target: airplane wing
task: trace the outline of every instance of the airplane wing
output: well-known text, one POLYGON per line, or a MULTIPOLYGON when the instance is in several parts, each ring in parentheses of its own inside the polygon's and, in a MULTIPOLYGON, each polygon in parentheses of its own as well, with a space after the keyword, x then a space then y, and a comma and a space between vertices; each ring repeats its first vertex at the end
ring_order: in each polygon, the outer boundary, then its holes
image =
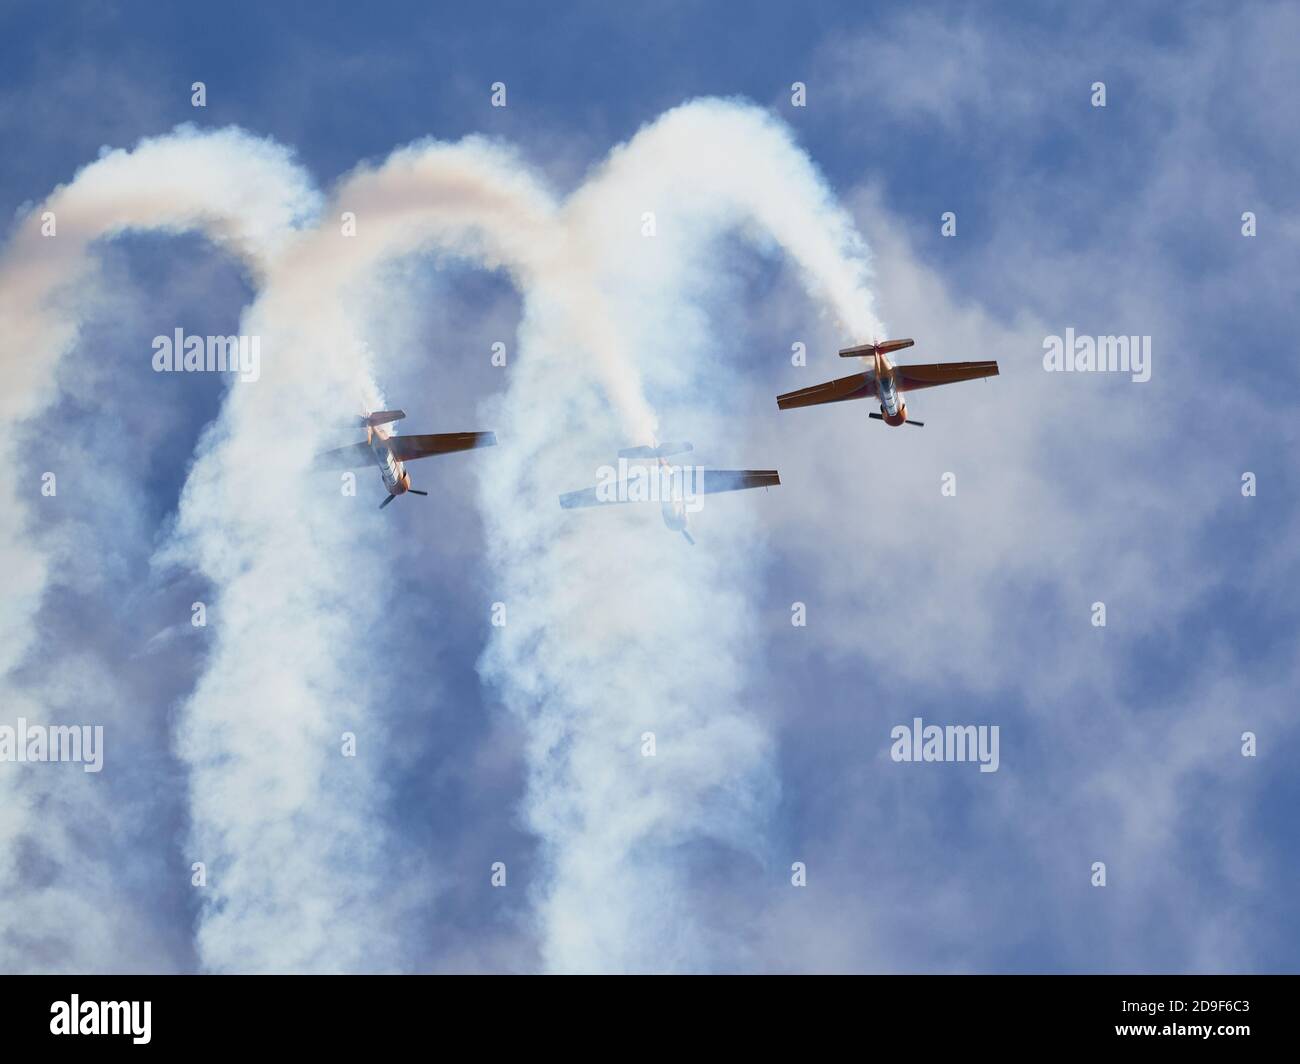
POLYGON ((597 494, 597 488, 592 487, 585 489, 561 494, 559 498, 561 507, 566 509, 591 507, 601 505, 608 505, 628 501, 623 499, 598 499, 597 494))
MULTIPOLYGON (((703 493, 717 493, 755 488, 776 486, 780 484, 778 470, 726 470, 704 469, 702 486, 699 490, 703 493)), ((596 486, 563 494, 559 498, 561 507, 567 509, 612 505, 632 501, 625 498, 599 499, 596 486)))
POLYGON ((855 399, 876 395, 875 384, 867 373, 860 373, 798 390, 778 396, 778 405, 780 409, 787 409, 855 399))
POLYGON ((703 493, 718 493, 752 488, 776 486, 780 483, 778 470, 716 470, 706 469, 703 474, 703 493))
POLYGON ((400 461, 408 461, 428 456, 445 454, 496 445, 496 438, 494 432, 466 432, 456 433, 395 436, 389 438, 388 443, 396 459, 400 461))
POLYGON ((344 470, 374 467, 375 459, 368 443, 362 442, 321 453, 315 459, 313 463, 314 468, 323 470, 328 469, 344 470))
POLYGON ((997 361, 981 361, 897 366, 895 371, 897 384, 900 392, 995 376, 999 373, 997 361))

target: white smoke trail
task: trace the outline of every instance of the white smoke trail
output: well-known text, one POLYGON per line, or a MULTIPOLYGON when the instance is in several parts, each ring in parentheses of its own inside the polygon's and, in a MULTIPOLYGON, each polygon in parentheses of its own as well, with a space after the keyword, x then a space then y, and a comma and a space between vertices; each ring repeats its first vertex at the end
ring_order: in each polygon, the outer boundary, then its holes
POLYGON ((628 282, 675 281, 703 255, 705 268, 724 269, 716 259, 706 261, 715 240, 728 229, 743 232, 764 248, 773 244, 792 259, 809 294, 834 313, 844 336, 862 343, 880 335, 883 328, 875 313, 867 249, 850 219, 784 124, 762 109, 733 101, 702 98, 669 111, 611 154, 604 166, 569 202, 566 213, 571 224, 592 251, 596 266, 603 274, 620 267, 628 282), (612 220, 646 211, 656 213, 656 238, 631 242, 618 236, 627 226, 611 226, 612 220))
MULTIPOLYGON (((22 221, 0 257, 0 317, 5 323, 0 362, 7 388, 0 395, 0 424, 7 426, 38 417, 54 397, 54 376, 59 360, 75 341, 79 321, 75 286, 88 282, 88 250, 95 241, 131 229, 200 231, 240 257, 257 273, 283 244, 291 226, 313 207, 310 188, 283 148, 232 129, 205 134, 184 129, 174 135, 144 140, 134 151, 111 151, 79 172, 73 182, 58 189, 22 221), (52 216, 54 236, 43 235, 47 213, 52 216)), ((16 462, 0 461, 0 497, 5 501, 4 563, 19 585, 11 588, 0 621, 0 672, 7 671, 26 649, 31 633, 26 621, 39 598, 46 575, 37 550, 17 537, 31 492, 20 492, 14 480, 16 462)), ((0 435, 0 448, 13 448, 14 433, 0 435)))
MULTIPOLYGON (((401 967, 414 952, 398 930, 406 906, 419 903, 429 870, 393 851, 383 825, 382 752, 389 740, 374 712, 390 685, 379 639, 390 583, 382 555, 363 541, 370 526, 332 489, 301 475, 311 453, 333 443, 331 426, 346 433, 353 395, 379 396, 362 360, 365 295, 392 259, 428 246, 509 270, 524 287, 540 274, 558 278, 568 268, 548 197, 509 153, 474 140, 460 145, 425 144, 396 152, 380 170, 360 170, 342 186, 319 228, 291 236, 278 230, 255 260, 262 288, 240 331, 260 338, 264 358, 259 382, 231 388, 217 424, 206 434, 182 498, 177 533, 159 559, 196 568, 213 583, 208 664, 180 720, 179 748, 191 771, 191 857, 208 867, 197 940, 200 963, 211 970, 368 970, 401 967), (371 760, 343 761, 339 748, 345 731, 354 731, 371 760), (334 222, 347 209, 360 221, 355 237, 344 238, 334 222)), ((133 196, 156 206, 168 198, 129 170, 116 188, 99 179, 88 184, 113 225, 142 223, 133 196)), ((257 248, 205 181, 177 217, 199 217, 222 239, 257 248)), ((615 401, 631 423, 650 424, 628 377, 606 373, 615 401)), ((238 187, 205 152, 194 160, 224 192, 238 187)), ((578 333, 599 336, 600 317, 588 314, 578 333)), ((314 198, 296 189, 294 215, 314 198)), ((254 222, 262 215, 233 198, 254 222)))
MULTIPOLYGON (((0 560, 6 574, 6 593, 0 613, 0 673, 6 710, 33 723, 49 723, 49 699, 70 699, 69 664, 35 680, 19 680, 13 671, 30 657, 37 632, 36 614, 60 558, 58 542, 30 535, 42 484, 18 480, 26 468, 16 452, 20 426, 40 417, 55 398, 57 365, 77 339, 80 318, 97 296, 91 250, 94 242, 128 230, 200 231, 228 249, 259 273, 312 201, 311 189, 283 148, 232 129, 205 133, 183 128, 172 135, 144 140, 134 151, 109 151, 19 222, 0 259, 0 373, 6 383, 0 403, 0 560)), ((111 853, 121 825, 104 799, 106 784, 85 774, 32 765, 20 772, 8 764, 0 778, 0 916, 0 968, 100 968, 123 963, 131 937, 141 923, 113 879, 113 868, 98 864, 100 853, 111 853), (83 832, 104 841, 94 851, 76 841, 83 832), (38 890, 29 870, 40 869, 38 890)), ((124 710, 108 703, 101 685, 95 706, 81 706, 107 725, 108 736, 124 710)))
MULTIPOLYGON (((174 556, 190 556, 219 589, 214 653, 182 719, 182 751, 191 768, 194 849, 215 871, 198 935, 204 966, 219 971, 377 970, 410 967, 420 950, 401 933, 412 907, 425 904, 435 873, 420 857, 403 857, 384 830, 383 767, 403 737, 385 734, 380 707, 403 680, 383 634, 393 580, 381 537, 392 516, 374 514, 372 492, 341 498, 337 474, 307 475, 311 454, 359 437, 352 400, 357 393, 379 395, 356 354, 365 346, 368 294, 397 282, 388 266, 399 257, 431 249, 493 268, 504 268, 525 287, 558 253, 553 202, 511 154, 484 141, 430 142, 395 151, 381 167, 360 169, 340 185, 316 230, 300 235, 276 262, 243 327, 263 339, 264 371, 258 385, 235 389, 186 486, 174 556), (343 732, 355 732, 360 752, 354 761, 339 756, 343 732), (344 214, 355 220, 355 235, 343 235, 344 214)), ((372 352, 381 361, 397 353, 372 352)))
MULTIPOLYGON (((774 797, 767 733, 744 708, 757 609, 750 593, 763 560, 755 513, 762 499, 736 497, 711 504, 709 532, 692 551, 645 513, 560 513, 556 490, 577 485, 637 428, 608 416, 584 366, 595 353, 572 343, 570 314, 578 308, 544 282, 528 290, 522 353, 502 409, 517 445, 484 475, 483 504, 509 621, 483 660, 484 675, 502 686, 508 703, 530 723, 528 821, 545 841, 549 875, 539 896, 543 957, 554 971, 667 970, 733 964, 744 943, 715 948, 716 934, 692 908, 693 851, 705 839, 763 858, 764 817, 774 797), (654 733, 655 757, 641 756, 646 732, 654 733)), ((619 149, 564 208, 574 258, 597 277, 625 348, 650 380, 676 395, 677 414, 727 440, 718 413, 731 381, 703 379, 711 333, 700 307, 714 291, 698 289, 712 271, 726 270, 715 241, 733 228, 752 233, 791 255, 812 294, 831 308, 851 337, 877 334, 862 242, 807 159, 780 125, 756 108, 706 99, 671 111, 619 149), (655 237, 641 236, 646 211, 655 214, 655 237)))
MULTIPOLYGON (((337 443, 355 394, 379 395, 358 354, 365 338, 365 295, 393 258, 431 247, 509 272, 525 295, 522 352, 500 411, 510 442, 484 477, 483 499, 511 622, 483 666, 531 724, 529 820, 545 840, 553 874, 541 899, 545 958, 553 969, 657 969, 707 965, 709 932, 689 911, 689 865, 679 855, 701 838, 755 851, 772 790, 765 731, 744 712, 744 650, 754 631, 748 588, 758 540, 751 507, 733 505, 709 546, 684 556, 677 541, 630 513, 563 522, 554 497, 595 462, 591 448, 652 439, 658 427, 637 372, 642 362, 657 381, 694 378, 699 335, 674 347, 674 313, 697 319, 688 291, 714 237, 735 224, 757 223, 808 272, 810 288, 858 335, 874 331, 860 244, 811 168, 780 127, 750 109, 705 101, 672 112, 629 143, 562 211, 511 154, 484 142, 415 145, 345 181, 316 231, 283 236, 314 198, 298 179, 265 215, 243 199, 275 187, 271 179, 230 182, 218 158, 203 159, 208 177, 182 205, 132 171, 89 184, 108 231, 141 223, 137 207, 173 229, 196 225, 252 255, 264 285, 241 330, 263 340, 262 380, 233 388, 185 487, 177 535, 165 555, 200 569, 214 584, 210 662, 182 717, 180 749, 191 770, 192 856, 210 866, 198 941, 202 964, 213 970, 351 970, 401 967, 412 954, 399 933, 404 908, 418 903, 424 866, 396 855, 383 824, 382 750, 400 738, 385 735, 373 708, 395 677, 375 678, 374 633, 381 630, 391 577, 355 501, 300 475, 313 451, 337 443), (647 202, 687 222, 649 253, 628 241, 647 202), (354 731, 374 760, 338 755, 343 731, 354 731), (344 210, 356 214, 357 236, 343 238, 335 221, 344 210), (642 731, 656 732, 659 758, 639 757, 642 731)), ((15 337, 64 347, 72 336, 58 321, 35 321, 15 337)), ((38 365, 14 409, 30 410, 51 385, 38 365)), ((4 289, 29 306, 35 273, 17 270, 4 289)), ((677 406, 706 428, 717 416, 707 396, 677 406)))
MULTIPOLYGON (((293 487, 268 493, 255 474, 255 448, 240 460, 237 441, 255 439, 248 427, 274 418, 293 446, 283 463, 290 472, 323 442, 312 427, 329 423, 355 365, 348 353, 361 339, 360 317, 349 302, 390 258, 431 246, 510 271, 526 298, 523 351, 506 410, 514 460, 497 461, 487 491, 494 543, 519 622, 502 645, 515 706, 531 713, 516 678, 536 662, 509 657, 513 649, 537 640, 559 697, 535 733, 534 770, 554 753, 555 735, 586 715, 592 734, 571 756, 592 761, 578 784, 536 795, 531 818, 550 844, 560 880, 577 882, 573 898, 555 892, 545 900, 549 962, 557 968, 674 966, 699 955, 702 930, 683 919, 648 942, 628 925, 646 914, 633 897, 680 905, 671 850, 700 835, 747 846, 771 788, 764 766, 766 738, 736 707, 744 687, 732 666, 751 632, 744 608, 745 552, 698 556, 689 580, 667 585, 656 576, 676 562, 660 535, 638 551, 651 578, 628 592, 649 613, 640 617, 600 608, 599 591, 553 579, 532 561, 539 552, 567 569, 578 553, 590 562, 615 541, 557 529, 556 487, 586 465, 574 443, 605 424, 607 440, 646 439, 656 430, 627 338, 647 331, 647 310, 616 299, 606 279, 627 279, 614 265, 628 248, 610 237, 629 216, 605 193, 628 181, 613 165, 557 219, 553 204, 512 156, 481 142, 404 148, 376 171, 362 170, 339 190, 327 219, 351 209, 358 220, 356 243, 345 243, 325 225, 289 251, 249 317, 249 330, 269 337, 291 391, 271 372, 264 386, 227 410, 227 421, 247 423, 223 440, 221 463, 207 456, 196 468, 183 519, 201 554, 204 527, 220 527, 203 564, 225 591, 221 605, 241 645, 218 657, 191 705, 189 752, 195 768, 196 822, 224 830, 198 834, 230 870, 267 868, 274 853, 295 853, 278 895, 267 883, 242 895, 253 906, 241 909, 221 892, 202 930, 203 954, 214 967, 366 967, 395 954, 394 932, 363 919, 378 884, 356 879, 357 910, 345 914, 356 936, 296 934, 289 949, 265 929, 294 922, 306 899, 326 908, 318 870, 337 861, 337 839, 313 849, 300 821, 295 845, 266 831, 288 811, 258 805, 198 807, 203 795, 226 795, 277 775, 274 759, 257 760, 257 749, 295 750, 290 781, 303 761, 312 779, 328 772, 327 736, 346 724, 339 708, 364 695, 347 672, 316 656, 295 670, 313 677, 311 688, 285 691, 277 729, 268 739, 254 698, 295 649, 360 641, 377 619, 334 587, 333 632, 321 630, 329 556, 349 558, 349 576, 358 586, 382 588, 383 569, 357 569, 355 547, 293 487), (603 751, 629 748, 629 707, 675 741, 674 759, 657 780, 640 781, 629 839, 621 771, 597 771, 603 751), (231 523, 215 521, 224 500, 237 499, 257 557, 231 547, 231 523), (565 654, 581 662, 616 657, 625 664, 618 684, 594 668, 578 683, 562 665, 565 654), (231 734, 247 734, 247 748, 232 760, 202 757, 208 736, 220 727, 228 741, 213 748, 229 754, 231 734), (258 621, 280 573, 293 573, 297 610, 283 602, 258 621), (659 654, 638 660, 624 645, 647 631, 670 634, 659 654), (733 796, 722 808, 686 813, 686 807, 714 794, 733 796), (643 673, 660 674, 665 655, 677 671, 669 683, 647 684, 643 673), (579 819, 577 838, 556 834, 552 820, 579 819), (714 743, 728 751, 732 768, 707 756, 714 743), (709 712, 696 704, 701 691, 712 692, 709 712), (249 707, 233 727, 231 705, 249 707), (697 653, 702 645, 722 649, 721 657, 697 653)), ((806 163, 736 208, 725 186, 700 185, 706 237, 748 214, 796 246, 796 259, 813 264, 817 293, 839 297, 841 313, 861 314, 851 229, 826 206, 805 207, 821 189, 806 163)), ((679 168, 658 165, 652 190, 663 196, 695 181, 679 168)), ((636 174, 638 154, 661 155, 666 144, 657 127, 628 148, 636 174)), ((323 824, 339 818, 332 794, 322 789, 309 805, 323 824)), ((788 165, 800 157, 773 126, 771 157, 788 165)), ((731 544, 752 541, 752 521, 737 517, 731 544)), ((348 809, 373 808, 373 795, 350 795, 348 809)), ((664 284, 677 280, 670 262, 660 267, 664 284)), ((367 818, 358 814, 348 827, 361 832, 367 818)), ((307 805, 294 790, 292 809, 307 805)))

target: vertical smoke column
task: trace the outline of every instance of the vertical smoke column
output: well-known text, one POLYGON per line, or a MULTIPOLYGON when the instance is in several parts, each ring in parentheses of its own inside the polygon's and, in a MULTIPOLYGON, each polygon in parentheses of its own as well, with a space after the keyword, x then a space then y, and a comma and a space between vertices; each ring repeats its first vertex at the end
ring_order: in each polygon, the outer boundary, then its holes
MULTIPOLYGON (((745 947, 734 929, 715 926, 695 885, 712 861, 747 862, 748 875, 782 875, 765 864, 764 823, 776 795, 767 733, 746 710, 763 557, 758 495, 710 503, 708 530, 694 550, 666 533, 650 506, 567 514, 558 510, 557 492, 591 482, 596 466, 637 436, 637 428, 607 408, 588 368, 600 354, 575 340, 570 317, 581 312, 567 285, 544 278, 529 292, 518 363, 505 402, 516 445, 484 475, 483 504, 508 619, 480 666, 530 728, 528 820, 544 841, 546 879, 537 892, 542 950, 548 968, 561 971, 652 971, 736 966, 745 947)), ((850 337, 879 331, 869 291, 865 246, 819 176, 782 126, 755 108, 703 100, 670 112, 618 149, 564 209, 570 259, 607 304, 619 343, 644 379, 673 397, 676 413, 692 420, 666 430, 675 438, 692 438, 716 454, 719 442, 735 442, 722 416, 727 378, 708 377, 708 276, 728 269, 719 238, 738 230, 792 258, 809 293, 837 317, 850 337), (654 238, 644 238, 645 212, 653 213, 654 238)))
MULTIPOLYGON (((6 591, 0 611, 0 677, 8 725, 21 715, 33 724, 50 722, 40 681, 17 681, 13 670, 27 662, 39 631, 36 620, 60 547, 31 535, 41 484, 18 481, 22 465, 15 450, 20 425, 38 419, 57 397, 56 373, 60 360, 76 341, 80 321, 89 303, 109 297, 97 290, 92 245, 127 230, 200 231, 240 258, 256 274, 263 270, 292 227, 315 203, 311 187, 283 149, 235 130, 201 133, 188 130, 143 141, 133 152, 113 151, 86 167, 20 222, 0 258, 0 375, 0 564, 6 574, 6 591)), ((117 887, 114 867, 99 853, 112 854, 120 815, 105 799, 107 779, 38 765, 4 765, 0 781, 0 969, 101 969, 123 964, 131 935, 130 890, 117 887), (85 838, 99 839, 103 846, 88 847, 85 838)), ((112 766, 113 715, 127 713, 125 706, 86 706, 97 720, 107 720, 105 762, 112 766)), ((105 529, 104 548, 110 550, 115 529, 105 529)))
MULTIPOLYGON (((554 204, 510 151, 473 138, 455 145, 426 142, 396 151, 378 168, 361 168, 338 187, 318 229, 300 235, 276 262, 243 327, 263 339, 263 373, 259 383, 233 391, 193 470, 183 500, 176 551, 194 560, 219 590, 210 665, 182 715, 181 748, 191 770, 194 851, 210 864, 212 878, 198 932, 203 966, 216 971, 388 970, 409 968, 420 950, 401 933, 412 907, 428 905, 436 871, 401 849, 386 828, 385 755, 403 740, 385 733, 383 706, 407 678, 385 652, 393 582, 382 537, 391 533, 392 516, 374 512, 371 491, 341 499, 339 473, 308 473, 312 454, 358 437, 356 397, 379 394, 360 357, 370 292, 402 282, 393 260, 430 249, 486 268, 503 268, 525 290, 541 275, 565 275, 554 204), (357 757, 340 756, 343 732, 356 734, 357 757), (356 235, 345 235, 339 221, 347 214, 356 235)), ((638 418, 634 384, 622 406, 638 418)))

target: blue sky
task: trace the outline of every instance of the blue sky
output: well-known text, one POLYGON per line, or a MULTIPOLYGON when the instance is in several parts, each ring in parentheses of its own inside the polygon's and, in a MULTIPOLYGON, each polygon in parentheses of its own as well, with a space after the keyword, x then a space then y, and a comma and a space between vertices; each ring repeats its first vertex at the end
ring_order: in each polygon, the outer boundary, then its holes
MULTIPOLYGON (((152 373, 148 345, 159 332, 230 333, 259 292, 258 273, 200 235, 135 231, 93 245, 97 277, 75 293, 80 325, 40 419, 17 419, 21 483, 58 469, 60 497, 12 518, 4 534, 49 565, 29 646, 5 679, 9 705, 109 723, 108 768, 94 781, 4 763, 18 795, 4 882, 24 918, 0 928, 0 970, 1295 971, 1300 932, 1295 915, 1296 575, 1295 177, 1296 11, 1282 4, 1212 5, 759 5, 264 5, 8 5, 0 16, 0 210, 10 240, 28 211, 100 154, 191 123, 200 133, 231 125, 282 144, 321 192, 407 143, 482 135, 510 148, 557 201, 598 183, 609 151, 688 100, 716 95, 786 126, 870 250, 873 310, 894 334, 917 338, 916 361, 998 358, 1000 378, 918 395, 924 430, 888 431, 855 404, 777 413, 775 394, 849 372, 833 352, 855 341, 779 241, 693 203, 663 203, 665 256, 629 265, 615 247, 600 281, 666 436, 693 438, 706 463, 781 468, 780 489, 722 500, 701 515, 694 552, 648 515, 530 514, 511 469, 556 470, 528 500, 579 487, 627 434, 598 388, 561 393, 547 304, 507 268, 479 269, 463 249, 424 248, 375 273, 366 332, 378 384, 416 432, 493 427, 521 464, 488 452, 412 467, 434 498, 336 514, 312 584, 331 605, 298 646, 285 632, 297 615, 268 585, 255 628, 208 637, 188 626, 190 602, 250 602, 221 557, 185 553, 228 519, 245 567, 283 556, 227 510, 202 509, 204 484, 238 423, 220 379, 152 373), (346 780, 332 763, 302 784, 337 805, 223 822, 228 766, 249 749, 187 749, 199 721, 219 723, 246 646, 275 635, 289 651, 282 671, 251 673, 273 725, 278 690, 318 685, 294 663, 318 653, 334 664, 312 697, 354 720, 375 755, 346 780), (913 719, 1000 725, 1001 769, 890 761, 890 728, 913 719), (1065 331, 1152 336, 1153 379, 1044 373, 1042 340, 1065 331), (310 903, 277 886, 271 841, 306 838, 310 903), (648 727, 661 737, 654 778, 613 760, 648 727), (243 952, 261 918, 320 947, 243 952), (207 896, 190 885, 190 861, 212 839, 225 848, 207 896), (550 395, 563 440, 537 444, 550 395), (496 632, 487 621, 496 600, 524 619, 496 632), (513 352, 504 374, 486 356, 499 339, 513 352), (489 887, 492 862, 507 863, 509 886, 489 887), (492 82, 507 83, 509 106, 489 106, 492 82), (208 107, 189 106, 194 80, 207 83, 208 107), (790 366, 791 342, 807 343, 808 366, 790 366), (789 105, 793 81, 807 83, 808 106, 789 105), (1245 730, 1258 734, 1258 757, 1240 756, 1245 730), (1107 603, 1107 627, 1089 624, 1092 602, 1107 603), (790 626, 793 602, 807 605, 808 627, 790 626), (330 946, 344 925, 366 941, 330 946)), ((276 763, 251 758, 236 777, 291 807, 276 763)), ((273 455, 283 414, 247 445, 273 455)), ((738 189, 768 176, 737 167, 738 189)))

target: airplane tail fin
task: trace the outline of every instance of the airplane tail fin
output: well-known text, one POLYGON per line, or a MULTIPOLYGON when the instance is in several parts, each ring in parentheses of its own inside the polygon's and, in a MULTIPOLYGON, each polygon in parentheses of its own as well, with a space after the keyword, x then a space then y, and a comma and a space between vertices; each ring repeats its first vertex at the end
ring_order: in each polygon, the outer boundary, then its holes
POLYGON ((685 441, 673 441, 660 444, 654 447, 642 446, 622 449, 618 451, 618 457, 625 459, 654 459, 693 451, 693 444, 685 441))
POLYGON ((373 412, 361 418, 361 424, 367 426, 374 427, 403 419, 407 416, 404 411, 398 409, 373 412))
POLYGON ((839 350, 839 356, 843 358, 854 357, 872 357, 878 354, 883 355, 899 350, 914 346, 914 339, 901 339, 897 340, 886 340, 839 350))

